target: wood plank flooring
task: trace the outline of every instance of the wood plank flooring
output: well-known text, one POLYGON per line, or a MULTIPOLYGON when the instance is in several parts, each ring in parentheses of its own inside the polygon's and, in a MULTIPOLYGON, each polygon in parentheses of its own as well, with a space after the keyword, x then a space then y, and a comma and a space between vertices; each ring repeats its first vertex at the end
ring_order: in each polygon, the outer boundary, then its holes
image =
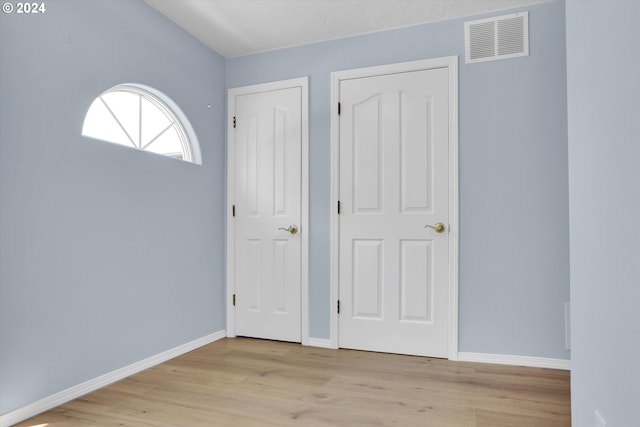
POLYGON ((45 424, 51 426, 147 426, 152 427, 201 426, 352 426, 558 427, 571 425, 569 371, 516 367, 450 361, 439 359, 344 350, 330 350, 285 343, 235 337, 218 341, 82 397, 17 425, 23 427, 45 424))

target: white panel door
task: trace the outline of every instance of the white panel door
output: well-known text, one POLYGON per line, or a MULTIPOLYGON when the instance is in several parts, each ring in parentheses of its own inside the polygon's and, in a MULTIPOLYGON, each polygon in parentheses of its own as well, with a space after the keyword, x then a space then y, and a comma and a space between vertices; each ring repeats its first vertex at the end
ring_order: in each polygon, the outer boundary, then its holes
POLYGON ((448 357, 449 276, 448 239, 448 134, 449 130, 448 68, 426 70, 340 80, 340 182, 339 249, 340 253, 339 284, 340 315, 339 320, 339 347, 439 357, 448 357), (440 234, 433 227, 439 222, 446 228, 440 234))
POLYGON ((301 152, 301 87, 238 95, 235 100, 236 134, 235 141, 235 261, 236 335, 297 342, 301 341, 301 152))

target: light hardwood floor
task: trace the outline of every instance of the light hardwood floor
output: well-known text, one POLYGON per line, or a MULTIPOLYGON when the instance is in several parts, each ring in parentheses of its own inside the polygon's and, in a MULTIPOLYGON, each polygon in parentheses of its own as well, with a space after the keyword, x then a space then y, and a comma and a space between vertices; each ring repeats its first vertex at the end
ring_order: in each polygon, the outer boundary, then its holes
POLYGON ((536 427, 571 426, 569 375, 567 371, 458 362, 437 359, 346 350, 327 350, 294 344, 242 338, 220 340, 63 405, 17 425, 23 427, 45 424, 52 426, 140 426, 167 427, 186 426, 375 426, 536 427))

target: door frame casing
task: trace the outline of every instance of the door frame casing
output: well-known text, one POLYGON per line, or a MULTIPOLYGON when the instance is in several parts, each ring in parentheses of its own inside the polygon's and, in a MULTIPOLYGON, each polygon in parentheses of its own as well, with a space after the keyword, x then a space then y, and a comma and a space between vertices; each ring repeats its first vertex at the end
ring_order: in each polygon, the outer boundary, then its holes
POLYGON ((449 120, 449 132, 448 149, 449 171, 448 177, 449 191, 449 313, 448 326, 448 359, 458 360, 458 303, 459 208, 458 135, 458 55, 438 58, 398 63, 339 71, 331 73, 331 138, 330 143, 331 173, 330 242, 330 344, 332 348, 339 348, 339 316, 336 309, 339 295, 339 241, 340 235, 337 205, 339 198, 340 168, 339 161, 340 157, 339 142, 340 130, 338 108, 341 81, 351 79, 439 68, 448 68, 449 120))
POLYGON ((235 203, 235 137, 234 120, 236 96, 264 92, 300 87, 301 92, 301 217, 299 226, 301 243, 301 299, 300 303, 301 325, 301 341, 304 346, 309 344, 309 278, 308 271, 309 199, 309 150, 308 143, 309 139, 308 128, 308 77, 296 78, 227 89, 227 166, 226 253, 226 333, 227 337, 236 337, 235 307, 233 303, 233 296, 235 292, 235 226, 232 215, 232 207, 235 203))

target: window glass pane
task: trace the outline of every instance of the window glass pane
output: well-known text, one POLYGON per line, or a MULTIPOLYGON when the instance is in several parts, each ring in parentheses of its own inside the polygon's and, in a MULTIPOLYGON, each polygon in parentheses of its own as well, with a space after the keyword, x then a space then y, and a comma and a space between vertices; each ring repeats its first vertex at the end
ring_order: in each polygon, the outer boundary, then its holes
POLYGON ((89 109, 83 126, 82 135, 131 147, 132 145, 125 133, 105 106, 99 96, 92 104, 89 109))
POLYGON ((179 136, 174 127, 172 127, 165 132, 147 147, 146 150, 156 153, 165 155, 176 158, 183 159, 184 156, 183 149, 179 136))
POLYGON ((171 124, 170 120, 166 116, 160 109, 146 99, 142 98, 142 147, 143 147, 157 136, 171 124))
POLYGON ((200 153, 197 138, 183 113, 173 101, 155 89, 138 84, 121 84, 104 92, 93 101, 85 117, 82 132, 84 136, 102 140, 191 162, 201 164, 200 153), (186 122, 187 128, 183 128, 186 122))
POLYGON ((140 96, 136 94, 120 91, 113 91, 101 96, 127 133, 130 139, 139 147, 140 105, 139 107, 140 96))

